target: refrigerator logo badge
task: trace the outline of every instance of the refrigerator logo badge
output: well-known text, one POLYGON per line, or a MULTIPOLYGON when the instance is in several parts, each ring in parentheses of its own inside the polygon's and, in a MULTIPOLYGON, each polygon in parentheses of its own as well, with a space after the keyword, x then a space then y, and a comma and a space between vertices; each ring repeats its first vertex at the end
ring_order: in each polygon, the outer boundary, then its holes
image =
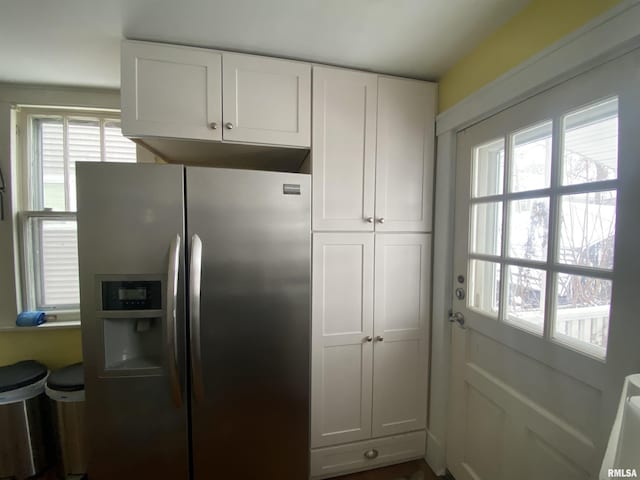
POLYGON ((283 194, 288 195, 300 195, 301 191, 300 184, 283 184, 283 194))

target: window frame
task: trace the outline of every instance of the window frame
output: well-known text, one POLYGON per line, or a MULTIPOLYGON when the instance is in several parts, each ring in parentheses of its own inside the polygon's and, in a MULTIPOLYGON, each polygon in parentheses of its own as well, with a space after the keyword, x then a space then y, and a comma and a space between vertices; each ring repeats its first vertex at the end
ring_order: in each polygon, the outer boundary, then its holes
POLYGON ((50 312, 55 315, 58 321, 79 320, 79 305, 71 304, 61 304, 44 308, 40 301, 44 287, 42 283, 42 274, 38 280, 35 275, 36 267, 34 264, 36 255, 34 255, 31 235, 27 233, 30 228, 29 223, 33 220, 76 220, 77 216, 76 212, 56 212, 55 211, 22 211, 18 213, 19 222, 20 254, 22 289, 22 301, 24 310, 42 310, 50 312), (28 286, 33 284, 33 288, 28 286))
MULTIPOLYGON (((560 200, 569 195, 587 194, 608 191, 614 191, 617 197, 620 187, 620 178, 563 185, 563 149, 565 142, 565 119, 579 111, 615 100, 619 111, 619 96, 609 94, 595 97, 590 101, 550 115, 524 119, 518 127, 503 131, 502 135, 490 137, 491 141, 481 140, 475 145, 470 145, 469 169, 468 228, 466 275, 472 283, 471 260, 494 263, 499 265, 499 302, 497 316, 493 319, 499 326, 507 326, 550 342, 560 347, 572 350, 600 361, 605 361, 609 351, 555 331, 557 312, 557 277, 562 274, 582 276, 614 282, 614 270, 562 263, 558 257, 560 241, 560 200), (515 149, 514 140, 518 133, 551 122, 551 159, 550 182, 548 187, 521 191, 512 189, 512 157, 515 149), (509 207, 515 200, 548 199, 549 203, 546 259, 540 260, 519 258, 510 254, 509 228, 510 224, 509 207), (545 278, 545 293, 541 308, 543 316, 542 332, 525 323, 508 319, 508 276, 509 267, 529 268, 543 271, 545 278), (475 186, 474 168, 477 149, 502 141, 504 146, 503 173, 501 193, 486 195, 474 195, 475 186), (472 252, 473 240, 473 209, 479 205, 489 205, 497 202, 502 207, 502 221, 500 225, 500 251, 498 255, 472 252)), ((466 308, 490 319, 489 313, 476 308, 467 301, 466 308)), ((611 322, 611 303, 608 309, 611 322)))
MULTIPOLYGON (((42 274, 39 283, 36 279, 33 248, 30 244, 29 223, 34 220, 77 220, 77 211, 69 211, 70 199, 68 184, 69 156, 67 141, 69 119, 98 119, 100 127, 100 162, 106 161, 105 135, 105 123, 112 121, 121 122, 121 110, 113 108, 96 108, 22 105, 17 108, 17 172, 19 189, 16 209, 18 222, 16 236, 18 243, 18 259, 19 263, 16 282, 20 286, 19 305, 24 311, 41 309, 40 299, 43 291, 42 274), (37 185, 36 177, 40 178, 40 169, 36 170, 36 164, 32 123, 33 118, 48 118, 63 118, 63 146, 65 210, 37 209, 34 189, 37 185)), ((45 310, 53 316, 47 323, 64 322, 80 322, 80 304, 75 304, 45 306, 45 310)), ((41 189, 38 195, 42 196, 41 189)))

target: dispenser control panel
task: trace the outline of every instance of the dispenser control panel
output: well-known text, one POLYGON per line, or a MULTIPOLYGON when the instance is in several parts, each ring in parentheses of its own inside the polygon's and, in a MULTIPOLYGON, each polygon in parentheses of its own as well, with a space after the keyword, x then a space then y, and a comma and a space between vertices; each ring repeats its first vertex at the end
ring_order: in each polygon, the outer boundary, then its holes
POLYGON ((107 311, 118 310, 158 310, 162 308, 162 296, 161 281, 133 280, 126 281, 102 281, 102 302, 103 310, 107 311))

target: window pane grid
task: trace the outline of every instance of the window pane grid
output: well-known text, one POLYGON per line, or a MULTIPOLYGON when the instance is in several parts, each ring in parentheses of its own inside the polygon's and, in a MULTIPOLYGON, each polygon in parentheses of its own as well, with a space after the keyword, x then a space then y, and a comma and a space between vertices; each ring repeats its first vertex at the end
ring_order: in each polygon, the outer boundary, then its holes
POLYGON ((466 305, 483 314, 583 353, 601 358, 606 356, 612 278, 617 187, 617 98, 582 108, 513 132, 502 138, 474 148, 472 175, 472 190, 469 201, 469 288, 471 296, 466 305), (493 173, 502 170, 501 184, 478 167, 479 151, 490 148, 494 151, 493 173), (483 280, 491 270, 493 290, 472 285, 474 281, 483 280), (501 143, 506 146, 501 157, 495 153, 501 143), (482 301, 472 297, 483 290, 485 297, 482 301), (487 213, 501 207, 501 216, 487 213), (499 289, 499 298, 492 297, 495 288, 499 289), (496 302, 498 313, 488 308, 496 302), (483 244, 479 239, 494 239, 483 244), (604 131, 595 135, 598 126, 604 131), (485 177, 479 179, 476 170, 485 177), (574 149, 567 153, 567 145, 574 149))
POLYGON ((98 114, 79 115, 75 113, 52 115, 51 114, 29 114, 31 128, 29 137, 32 144, 31 150, 29 193, 29 204, 33 210, 76 211, 75 186, 75 162, 80 161, 103 161, 136 162, 136 144, 121 135, 120 120, 109 115, 105 116, 98 114))
POLYGON ((500 263, 501 262, 505 264, 523 268, 542 269, 546 270, 552 273, 565 273, 575 275, 580 275, 611 280, 613 277, 613 272, 610 270, 595 269, 590 267, 585 267, 577 265, 567 265, 555 263, 550 264, 545 261, 536 261, 514 258, 504 258, 500 256, 474 253, 469 253, 468 256, 469 259, 500 263))
POLYGON ((61 310, 77 310, 79 302, 76 225, 74 212, 77 208, 75 181, 75 165, 77 161, 97 161, 136 162, 136 145, 130 140, 122 136, 119 119, 114 117, 112 112, 58 112, 52 113, 26 109, 23 117, 27 123, 28 181, 28 204, 32 211, 22 212, 25 219, 22 223, 23 245, 23 272, 26 309, 61 310))

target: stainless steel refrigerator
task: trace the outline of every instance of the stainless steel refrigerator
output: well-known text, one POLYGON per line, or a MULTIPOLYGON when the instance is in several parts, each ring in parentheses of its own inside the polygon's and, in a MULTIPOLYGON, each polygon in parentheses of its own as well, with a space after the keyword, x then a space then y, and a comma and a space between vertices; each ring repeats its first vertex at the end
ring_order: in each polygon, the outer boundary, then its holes
POLYGON ((161 165, 84 163, 77 165, 78 231, 83 352, 86 376, 87 425, 89 441, 89 480, 138 479, 222 479, 300 480, 308 478, 310 298, 310 177, 299 174, 161 165))

